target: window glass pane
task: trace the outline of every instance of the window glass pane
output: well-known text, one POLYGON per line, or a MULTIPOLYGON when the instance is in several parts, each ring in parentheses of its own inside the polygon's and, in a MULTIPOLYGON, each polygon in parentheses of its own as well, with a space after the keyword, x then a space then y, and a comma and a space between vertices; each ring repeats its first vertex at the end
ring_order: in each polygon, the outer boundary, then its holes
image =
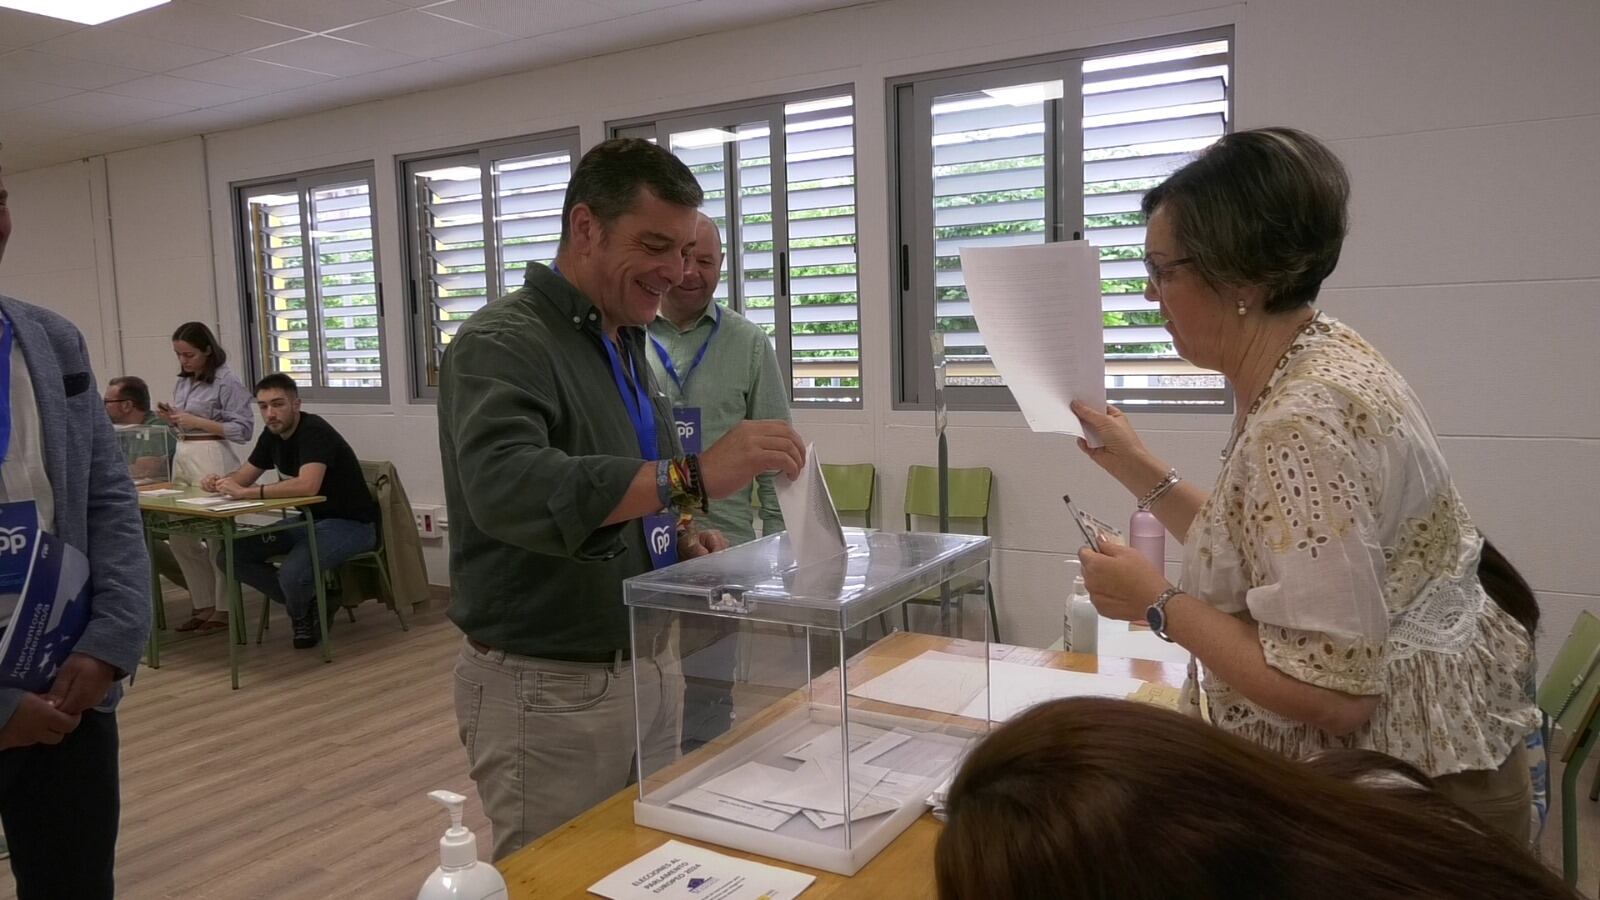
MULTIPOLYGON (((763 322, 742 295, 738 298, 732 297, 728 275, 731 261, 727 252, 730 233, 728 215, 730 189, 728 185, 727 148, 729 143, 737 142, 736 133, 717 129, 700 129, 669 135, 669 147, 693 172, 704 194, 701 210, 714 221, 721 237, 724 254, 719 281, 714 296, 716 302, 734 306, 759 323, 763 322)), ((764 322, 770 335, 771 314, 769 302, 764 322)))
POLYGON ((932 214, 934 223, 935 328, 945 336, 948 385, 997 385, 1002 383, 977 330, 960 265, 960 248, 971 246, 995 246, 1044 243, 1046 238, 1046 128, 1055 102, 1064 94, 1064 82, 998 83, 992 88, 935 97, 932 103, 932 214))
POLYGON ((494 231, 496 238, 496 254, 502 275, 500 281, 503 291, 513 290, 521 285, 527 263, 533 260, 547 265, 555 258, 562 225, 562 207, 573 164, 571 153, 558 152, 499 159, 492 163, 494 187, 494 231))
POLYGON ((322 354, 326 376, 325 387, 378 388, 382 386, 380 331, 369 183, 362 181, 315 188, 310 195, 312 247, 322 354))
POLYGON ((792 392, 796 402, 857 404, 861 401, 859 316, 856 235, 853 97, 841 96, 786 104, 784 116, 791 343, 792 392))
POLYGON ((251 293, 256 299, 256 314, 264 366, 268 370, 288 373, 305 385, 312 385, 311 346, 301 226, 300 195, 294 190, 263 188, 246 193, 243 200, 248 229, 251 293))
POLYGON ((487 290, 482 207, 481 172, 474 156, 463 160, 428 161, 414 165, 411 177, 420 223, 421 278, 417 288, 429 314, 425 338, 431 376, 458 324, 487 302, 487 290))

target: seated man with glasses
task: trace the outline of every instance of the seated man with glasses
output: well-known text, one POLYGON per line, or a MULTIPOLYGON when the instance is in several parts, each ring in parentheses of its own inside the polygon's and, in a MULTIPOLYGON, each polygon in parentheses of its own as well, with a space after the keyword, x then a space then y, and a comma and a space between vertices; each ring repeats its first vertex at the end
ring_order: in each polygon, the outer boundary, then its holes
MULTIPOLYGON (((119 431, 126 427, 145 426, 166 429, 168 424, 151 409, 150 391, 145 381, 137 376, 121 376, 111 380, 104 395, 104 404, 108 416, 119 431)), ((124 442, 125 452, 132 451, 129 456, 130 474, 138 484, 153 479, 165 480, 171 470, 172 460, 177 445, 175 440, 153 440, 124 442)))

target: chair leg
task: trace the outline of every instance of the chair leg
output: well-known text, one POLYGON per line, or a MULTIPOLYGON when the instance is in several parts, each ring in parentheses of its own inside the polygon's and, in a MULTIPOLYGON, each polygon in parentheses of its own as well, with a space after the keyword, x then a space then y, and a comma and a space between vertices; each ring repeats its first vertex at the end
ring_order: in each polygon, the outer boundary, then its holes
POLYGON ((985 584, 986 596, 990 615, 992 642, 1002 643, 997 610, 992 584, 986 579, 985 584))
POLYGON ((380 588, 391 600, 391 607, 399 620, 403 632, 408 632, 409 628, 403 608, 404 604, 395 594, 387 570, 387 559, 380 551, 378 561, 378 574, 380 582, 380 588))
POLYGON ((269 621, 271 602, 270 598, 263 596, 257 639, 256 643, 260 646, 269 627, 269 621))
POLYGON ((1563 847, 1562 864, 1564 880, 1568 886, 1576 887, 1578 875, 1578 846, 1576 798, 1576 789, 1578 778, 1596 738, 1592 730, 1583 736, 1582 742, 1567 762, 1561 786, 1562 840, 1563 847))

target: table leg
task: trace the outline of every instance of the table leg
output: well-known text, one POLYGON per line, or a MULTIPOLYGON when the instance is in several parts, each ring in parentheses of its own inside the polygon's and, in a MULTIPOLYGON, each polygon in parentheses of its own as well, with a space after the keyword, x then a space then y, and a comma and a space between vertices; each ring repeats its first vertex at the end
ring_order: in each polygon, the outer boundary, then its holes
POLYGON ((160 632, 165 628, 164 600, 160 584, 160 576, 155 565, 156 547, 157 539, 146 523, 145 537, 150 561, 151 606, 152 624, 147 646, 146 663, 152 670, 160 667, 159 651, 160 645, 160 632))
POLYGON ((239 636, 243 623, 242 593, 235 574, 235 528, 233 519, 229 518, 222 521, 222 539, 224 543, 225 568, 230 614, 230 623, 228 643, 231 688, 235 690, 239 689, 239 675, 238 646, 242 641, 239 636))
POLYGON ((308 506, 303 511, 315 589, 315 600, 317 616, 321 633, 321 650, 324 663, 331 662, 331 652, 328 622, 329 612, 326 608, 325 596, 326 590, 320 563, 319 553, 314 524, 314 514, 308 506))

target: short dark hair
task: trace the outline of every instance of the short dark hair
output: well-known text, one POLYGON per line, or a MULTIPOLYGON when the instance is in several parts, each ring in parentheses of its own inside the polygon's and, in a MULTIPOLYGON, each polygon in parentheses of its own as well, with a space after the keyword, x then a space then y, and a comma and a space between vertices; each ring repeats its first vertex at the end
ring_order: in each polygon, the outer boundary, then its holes
POLYGON ((136 376, 126 375, 111 379, 110 386, 116 389, 120 399, 132 402, 136 409, 147 413, 151 409, 150 392, 147 384, 143 379, 136 376))
MULTIPOLYGON (((194 373, 193 377, 202 382, 209 383, 213 381, 217 369, 226 364, 227 356, 211 329, 202 322, 192 321, 179 326, 172 335, 172 342, 183 341, 206 355, 206 366, 198 373, 194 373)), ((180 370, 178 377, 191 377, 180 370)))
POLYGON ((1343 165, 1328 147, 1311 135, 1293 128, 1271 127, 1227 134, 1146 194, 1140 206, 1147 217, 1160 207, 1170 216, 1177 241, 1196 269, 1211 285, 1257 285, 1266 289, 1265 310, 1275 313, 1301 308, 1314 301, 1324 280, 1334 271, 1348 228, 1349 177, 1343 165))
POLYGON ((266 375, 256 383, 253 392, 257 394, 264 390, 280 390, 292 397, 298 397, 298 387, 296 382, 290 375, 279 372, 266 375))
POLYGON ((567 186, 562 213, 561 245, 565 246, 569 236, 572 210, 579 203, 585 203, 606 229, 633 207, 641 188, 646 188, 663 202, 698 209, 705 197, 698 181, 686 165, 669 151, 647 140, 636 138, 614 138, 596 145, 583 155, 567 186))

